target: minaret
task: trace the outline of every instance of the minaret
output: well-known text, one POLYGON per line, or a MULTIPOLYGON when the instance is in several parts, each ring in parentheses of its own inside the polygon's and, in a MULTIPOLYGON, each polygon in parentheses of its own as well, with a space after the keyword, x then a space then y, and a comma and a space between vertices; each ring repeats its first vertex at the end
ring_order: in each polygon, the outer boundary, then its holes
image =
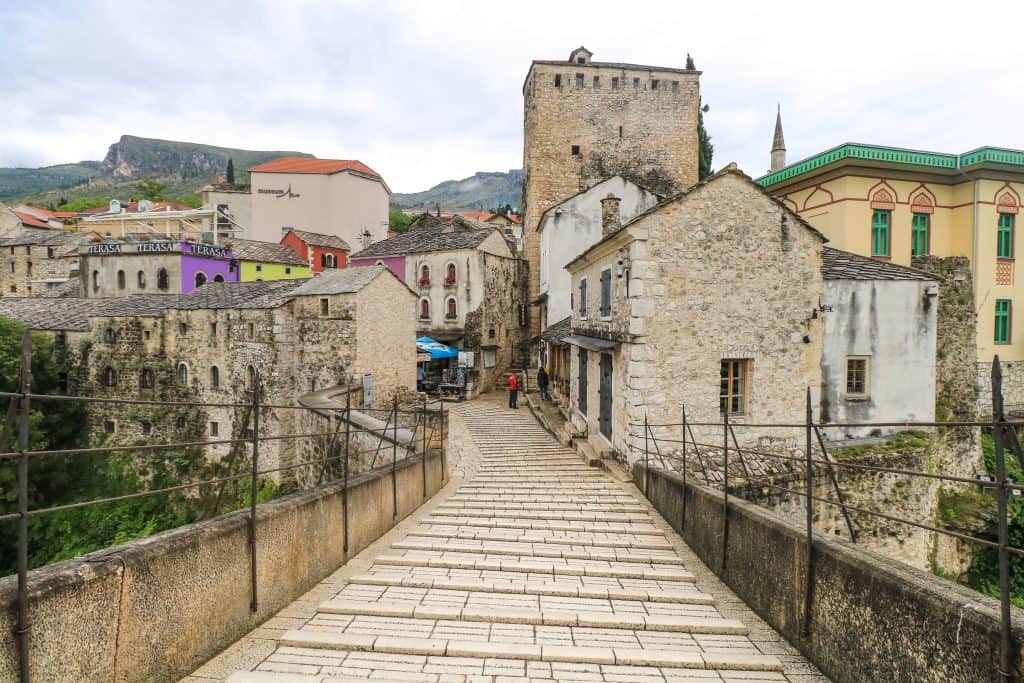
POLYGON ((770 172, 778 171, 786 166, 786 150, 781 121, 781 106, 779 105, 775 127, 773 141, 771 151, 771 163, 770 172))

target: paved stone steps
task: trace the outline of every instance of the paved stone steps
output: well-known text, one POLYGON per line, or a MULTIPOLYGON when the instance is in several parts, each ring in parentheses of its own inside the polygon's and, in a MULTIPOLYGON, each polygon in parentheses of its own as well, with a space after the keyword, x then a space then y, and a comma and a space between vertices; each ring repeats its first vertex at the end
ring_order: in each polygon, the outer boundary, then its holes
POLYGON ((478 541, 457 539, 445 540, 434 540, 411 535, 405 540, 395 541, 390 546, 395 549, 414 550, 424 550, 442 552, 477 553, 488 555, 520 556, 534 558, 553 558, 587 560, 598 560, 615 562, 681 565, 683 561, 671 551, 645 550, 641 551, 629 548, 597 548, 590 546, 567 546, 556 544, 478 541))
POLYGON ((487 528, 462 527, 447 525, 427 525, 417 529, 415 535, 420 537, 451 538, 492 541, 517 541, 533 543, 577 545, 585 544, 597 547, 630 547, 644 549, 671 549, 671 545, 663 536, 639 536, 632 534, 616 534, 585 532, 553 532, 524 530, 496 530, 487 528))
MULTIPOLYGON (((514 624, 541 627, 595 628, 702 634, 747 635, 746 626, 737 620, 723 618, 712 610, 700 610, 691 615, 679 614, 647 614, 624 612, 574 612, 565 610, 500 607, 484 610, 478 608, 379 601, 369 602, 336 598, 321 604, 318 614, 396 619, 429 620, 435 625, 441 624, 448 628, 458 628, 460 623, 475 625, 480 624, 514 624)), ((414 631, 413 624, 404 624, 414 631)))
MULTIPOLYGON (((351 584, 386 586, 397 586, 462 591, 473 593, 497 593, 586 598, 605 600, 628 600, 642 602, 661 602, 691 604, 713 604, 713 599, 689 584, 690 588, 660 589, 597 587, 582 587, 578 585, 555 582, 529 582, 522 584, 513 584, 482 580, 472 580, 442 577, 431 577, 402 574, 373 573, 354 576, 350 580, 351 584)), ((681 582, 678 586, 688 586, 681 582)))
POLYGON ((508 411, 483 400, 455 407, 478 449, 466 481, 362 569, 347 575, 346 582, 305 621, 287 625, 275 651, 258 664, 258 671, 233 674, 229 683, 331 683, 417 681, 428 683, 551 683, 555 681, 593 681, 629 683, 678 683, 682 681, 784 681, 780 659, 760 652, 742 622, 722 617, 712 596, 702 591, 645 505, 601 470, 586 466, 573 451, 558 444, 524 411, 508 411))
POLYGON ((378 557, 375 563, 379 565, 423 566, 440 568, 528 573, 564 576, 609 577, 623 579, 642 579, 664 581, 692 581, 694 576, 677 565, 648 565, 637 563, 613 563, 608 562, 546 558, 526 558, 507 556, 486 556, 464 553, 442 553, 419 551, 406 551, 402 554, 389 554, 378 557))

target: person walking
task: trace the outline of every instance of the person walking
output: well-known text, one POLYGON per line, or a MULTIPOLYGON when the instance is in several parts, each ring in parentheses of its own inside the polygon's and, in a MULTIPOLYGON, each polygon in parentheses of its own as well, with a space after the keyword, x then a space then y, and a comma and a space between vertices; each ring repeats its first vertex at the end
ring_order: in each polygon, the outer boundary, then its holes
POLYGON ((511 372, 508 378, 509 408, 514 409, 518 408, 517 402, 519 386, 518 374, 515 372, 511 372))
POLYGON ((548 392, 549 377, 545 367, 542 366, 538 371, 537 380, 538 387, 541 400, 550 400, 550 396, 548 392))

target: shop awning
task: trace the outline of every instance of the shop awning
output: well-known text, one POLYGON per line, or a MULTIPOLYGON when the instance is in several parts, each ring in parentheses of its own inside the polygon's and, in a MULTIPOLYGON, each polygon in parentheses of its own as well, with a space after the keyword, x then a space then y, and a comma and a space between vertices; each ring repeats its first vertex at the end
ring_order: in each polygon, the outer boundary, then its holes
POLYGON ((431 360, 454 358, 458 358, 459 351, 456 348, 447 346, 428 337, 421 337, 416 340, 417 351, 429 353, 431 360))
POLYGON ((618 345, 618 342, 587 336, 580 335, 571 335, 563 339, 565 343, 583 348, 590 351, 604 351, 613 348, 618 345))

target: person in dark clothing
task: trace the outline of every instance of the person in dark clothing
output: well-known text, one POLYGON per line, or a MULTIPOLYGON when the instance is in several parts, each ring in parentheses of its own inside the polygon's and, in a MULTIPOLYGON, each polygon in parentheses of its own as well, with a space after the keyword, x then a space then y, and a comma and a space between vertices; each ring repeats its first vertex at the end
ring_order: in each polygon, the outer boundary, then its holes
POLYGON ((518 408, 517 402, 519 386, 518 374, 514 372, 509 375, 508 380, 509 404, 509 408, 514 409, 518 408))
POLYGON ((538 371, 537 380, 541 400, 550 400, 550 396, 548 392, 549 377, 545 368, 541 367, 538 371))

